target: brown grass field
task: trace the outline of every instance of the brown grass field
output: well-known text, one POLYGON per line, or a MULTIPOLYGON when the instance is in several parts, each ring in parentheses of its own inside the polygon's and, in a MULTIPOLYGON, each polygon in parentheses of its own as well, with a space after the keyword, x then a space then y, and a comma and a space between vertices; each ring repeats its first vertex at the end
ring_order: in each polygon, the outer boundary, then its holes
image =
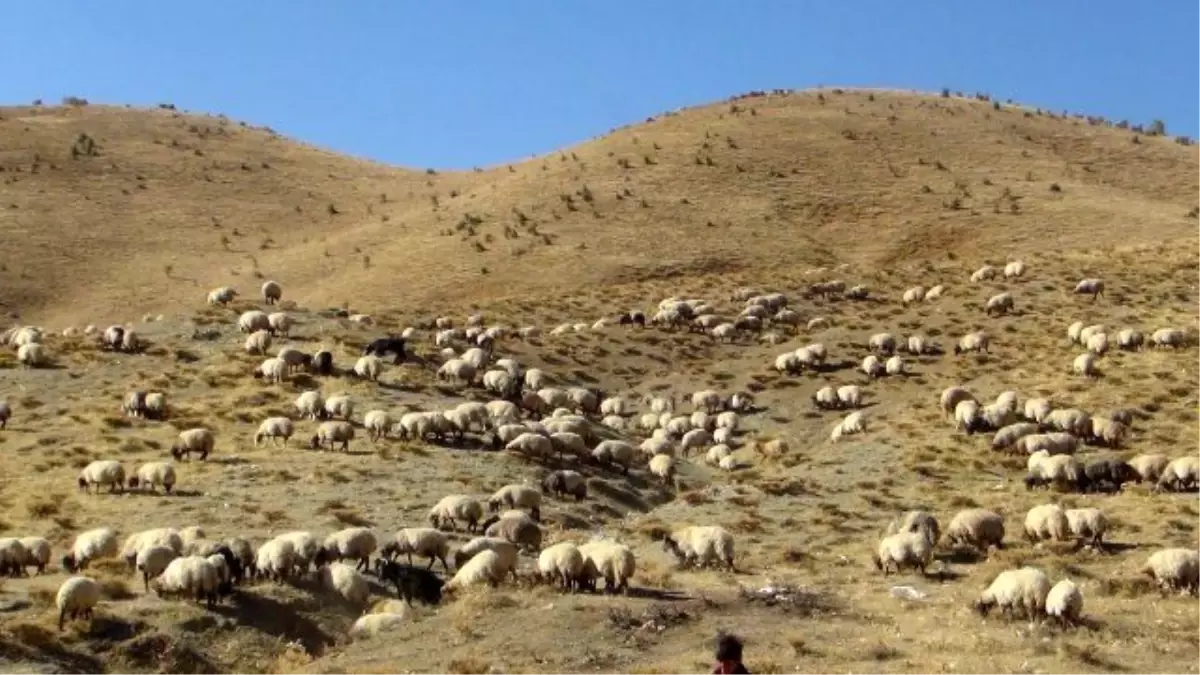
POLYGON ((1196 147, 1085 118, 966 98, 893 92, 824 90, 744 98, 671 113, 523 163, 458 173, 393 168, 341 156, 221 117, 93 105, 0 108, 0 225, 5 235, 0 301, 13 322, 43 325, 53 367, 26 370, 7 346, 0 354, 0 395, 15 411, 0 442, 0 537, 43 535, 55 544, 53 569, 45 576, 0 580, 0 670, 7 672, 708 672, 711 636, 721 627, 743 635, 752 672, 1198 672, 1200 609, 1194 597, 1160 595, 1137 569, 1159 547, 1198 547, 1198 497, 1129 486, 1117 496, 1027 492, 1023 459, 989 451, 990 436, 956 433, 937 407, 941 390, 960 383, 987 401, 1006 388, 1099 414, 1124 406, 1140 411, 1132 437, 1119 452, 1084 448, 1084 458, 1152 452, 1181 456, 1198 451, 1198 158, 1196 147), (506 483, 540 479, 546 468, 503 452, 358 437, 349 455, 301 449, 314 424, 303 420, 288 449, 255 448, 251 438, 263 417, 294 413, 290 402, 305 388, 351 392, 357 411, 441 409, 485 394, 435 382, 437 353, 428 330, 414 343, 419 358, 388 369, 376 385, 349 376, 265 385, 248 375, 261 359, 242 352, 237 313, 259 307, 258 286, 276 278, 299 325, 290 342, 308 351, 323 343, 347 370, 370 338, 430 319, 482 311, 490 323, 552 327, 652 307, 669 296, 706 298, 725 316, 737 315, 732 289, 747 284, 786 293, 800 317, 829 316, 832 328, 800 332, 783 345, 720 344, 699 333, 609 328, 498 344, 497 353, 552 373, 560 383, 598 386, 637 402, 647 393, 751 390, 764 411, 743 419, 739 471, 718 471, 692 456, 668 488, 637 467, 627 475, 587 465, 591 498, 579 504, 551 498, 542 515, 548 541, 585 540, 599 530, 634 547, 639 564, 629 596, 565 595, 545 587, 503 585, 411 611, 412 622, 385 636, 355 642, 345 635, 359 613, 307 585, 250 584, 215 610, 149 595, 117 560, 90 567, 106 591, 94 619, 57 632, 53 593, 64 577, 56 560, 83 529, 111 525, 123 535, 148 527, 202 525, 213 538, 372 525, 382 535, 418 523, 441 496, 459 492, 485 497, 506 483), (1005 515, 1008 547, 977 560, 940 546, 942 577, 878 574, 869 558, 887 521, 909 508, 928 508, 946 526, 956 511, 977 504, 1005 515), (1020 564, 1038 565, 1055 581, 1068 575, 1084 588, 1086 624, 1072 629, 974 615, 968 605, 999 571, 1020 564), (164 456, 178 431, 199 424, 217 432, 217 450, 206 462, 181 462, 178 496, 81 494, 76 473, 93 459, 120 459, 128 469, 164 456), (1112 351, 1100 359, 1098 379, 1073 376, 1066 327, 1076 320, 1119 328, 1184 327, 1193 341, 1186 350, 1112 351), (950 351, 958 337, 979 328, 994 338, 990 355, 909 357, 910 375, 870 382, 856 369, 871 333, 926 334, 950 351), (1020 534, 1026 510, 1045 501, 1102 507, 1113 525, 1107 550, 1028 544, 1020 534), (738 573, 679 570, 650 534, 682 524, 722 524, 737 537, 738 573), (830 444, 829 430, 845 413, 815 411, 809 397, 822 384, 864 385, 868 432, 830 444), (64 327, 133 323, 151 346, 135 356, 101 351, 89 339, 60 337, 64 327), (838 370, 785 378, 770 368, 776 354, 815 341, 825 343, 838 370), (128 419, 119 412, 122 394, 135 387, 166 391, 172 412, 165 423, 128 419), (866 302, 804 298, 809 283, 834 278, 871 287, 866 302), (1019 258, 1030 266, 1023 279, 971 284, 972 269, 1019 258), (795 601, 766 605, 738 592, 771 584, 803 588, 795 601), (916 283, 948 286, 942 300, 903 307, 902 290, 916 283), (1001 289, 1014 293, 1016 313, 989 319, 981 305, 1001 289), (228 309, 207 307, 206 291, 228 283, 243 293, 228 309), (366 330, 322 311, 335 306, 371 314, 379 326, 366 330), (1105 278, 1107 293, 1095 302, 1070 292, 1087 275, 1105 278), (774 457, 759 449, 775 436, 789 439, 790 452, 774 457), (892 597, 896 584, 925 592, 923 601, 892 597))

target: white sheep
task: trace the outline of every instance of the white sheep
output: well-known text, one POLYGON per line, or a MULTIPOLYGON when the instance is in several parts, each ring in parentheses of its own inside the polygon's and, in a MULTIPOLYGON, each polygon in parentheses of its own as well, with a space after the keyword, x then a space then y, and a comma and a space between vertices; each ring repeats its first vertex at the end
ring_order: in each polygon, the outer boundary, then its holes
POLYGON ((1079 281, 1074 290, 1075 294, 1091 294, 1093 303, 1099 295, 1103 295, 1105 287, 1104 281, 1096 278, 1089 278, 1079 281))
POLYGON ((98 460, 88 463, 80 473, 77 481, 80 489, 86 492, 94 486, 97 494, 102 486, 108 486, 110 492, 124 491, 126 474, 120 462, 113 460, 98 460))
POLYGON ((370 528, 364 527, 351 527, 334 532, 327 536, 322 547, 323 555, 318 552, 318 556, 327 560, 340 561, 344 559, 352 559, 357 561, 356 569, 365 570, 369 568, 369 557, 378 549, 378 538, 370 528))
POLYGON ((860 367, 861 371, 870 378, 878 378, 886 372, 886 367, 882 361, 874 354, 868 354, 863 360, 860 367))
POLYGON ((297 555, 294 542, 290 539, 277 537, 261 545, 255 554, 255 569, 259 575, 279 581, 291 575, 294 568, 298 566, 297 555))
POLYGON ((225 305, 232 301, 238 294, 236 290, 227 286, 222 286, 210 291, 207 296, 207 301, 209 305, 225 305))
POLYGON ((294 322, 290 315, 285 312, 275 312, 268 315, 269 330, 272 335, 285 337, 289 336, 290 331, 294 324, 294 322))
POLYGON ((48 363, 49 358, 46 348, 40 343, 30 343, 19 346, 17 353, 17 359, 23 366, 33 368, 40 367, 48 363))
POLYGON ((982 552, 986 552, 987 548, 994 545, 998 549, 1003 548, 1003 539, 1005 532, 1003 518, 997 513, 981 508, 973 508, 960 511, 951 521, 944 535, 946 540, 952 545, 966 545, 974 547, 982 552))
POLYGON ((1127 462, 1138 476, 1138 482, 1146 482, 1157 483, 1164 471, 1171 461, 1165 454, 1157 453, 1143 453, 1132 458, 1127 462))
POLYGON ((993 279, 997 274, 998 270, 991 265, 986 264, 973 272, 970 276, 970 281, 973 283, 977 283, 981 281, 993 279))
POLYGON ((353 415, 354 407, 354 402, 348 394, 338 393, 327 398, 324 403, 324 411, 329 418, 336 419, 340 419, 348 422, 353 415))
POLYGON ((443 498, 432 507, 428 513, 428 518, 432 526, 440 529, 444 525, 448 525, 452 531, 457 531, 457 521, 464 521, 468 532, 474 532, 478 523, 482 518, 484 511, 482 505, 474 498, 464 495, 450 495, 443 498))
POLYGON ((528 509, 534 520, 540 520, 540 508, 542 500, 542 493, 533 487, 520 484, 510 484, 502 487, 489 498, 488 503, 490 512, 498 512, 501 506, 506 506, 511 509, 522 508, 528 509))
POLYGON ((66 618, 74 619, 79 617, 91 620, 94 608, 98 604, 101 594, 100 586, 93 579, 83 576, 74 576, 65 580, 59 588, 56 595, 56 606, 59 611, 58 629, 62 631, 66 618))
POLYGON ((1108 519, 1100 509, 1089 507, 1088 508, 1068 509, 1065 513, 1070 533, 1081 544, 1086 544, 1099 548, 1103 543, 1103 538, 1108 528, 1108 519))
POLYGON ((365 605, 369 597, 369 584, 366 578, 352 567, 338 562, 334 562, 322 568, 319 573, 319 581, 322 587, 337 594, 347 603, 356 607, 361 607, 365 605))
POLYGON ((294 433, 294 425, 291 419, 280 416, 266 418, 259 426, 254 438, 254 446, 259 446, 265 439, 270 438, 273 446, 277 446, 279 438, 283 438, 283 447, 286 447, 289 440, 294 433))
POLYGON ((676 470, 675 461, 674 457, 668 454, 657 454, 652 457, 648 463, 648 468, 649 472, 660 480, 666 485, 670 485, 674 478, 676 470))
POLYGON ((172 455, 178 460, 182 459, 186 454, 189 458, 192 453, 198 453, 203 461, 213 451, 215 444, 215 437, 212 431, 199 427, 181 431, 171 448, 172 455))
POLYGON ((97 559, 116 557, 118 550, 118 544, 115 531, 110 528, 105 527, 86 531, 77 536, 69 553, 64 556, 61 562, 63 568, 69 572, 86 569, 90 562, 97 559))
POLYGON ((1143 346, 1145 342, 1145 337, 1141 332, 1133 329, 1126 328, 1118 331, 1116 341, 1117 348, 1126 351, 1133 351, 1140 350, 1143 346))
POLYGON ((476 369, 474 365, 460 358, 453 358, 443 363, 437 372, 437 379, 451 381, 460 381, 469 384, 474 381, 476 374, 476 369))
POLYGON ((38 575, 43 574, 51 559, 51 546, 49 541, 41 537, 24 537, 19 540, 25 551, 25 559, 19 564, 23 571, 25 567, 32 566, 36 566, 38 575))
POLYGON ((493 587, 499 584, 510 571, 515 574, 515 569, 506 565, 504 559, 493 550, 482 550, 473 556, 463 565, 459 566, 455 575, 446 585, 444 590, 450 594, 468 587, 485 583, 493 587))
POLYGON ((1072 370, 1074 374, 1092 378, 1096 377, 1099 373, 1096 367, 1097 355, 1091 352, 1086 352, 1077 356, 1072 363, 1072 370))
POLYGON ((955 355, 971 352, 980 353, 978 352, 989 353, 990 339, 988 335, 982 331, 976 331, 963 336, 955 347, 955 355))
POLYGON ((1006 314, 1014 310, 1014 300, 1012 294, 1007 292, 1003 292, 990 297, 985 304, 985 311, 989 316, 994 313, 1001 314, 1006 314))
POLYGON ((584 558, 584 567, 581 573, 581 585, 593 587, 596 579, 605 578, 605 593, 614 593, 618 591, 628 591, 628 582, 636 571, 636 559, 631 549, 625 545, 605 538, 588 542, 578 547, 584 558))
POLYGON ((349 452, 349 442, 354 439, 355 435, 354 427, 349 422, 341 420, 324 421, 319 425, 317 432, 310 440, 310 448, 317 449, 327 446, 332 452, 336 444, 340 444, 342 452, 349 452))
POLYGON ((1065 627, 1075 625, 1079 622, 1083 607, 1083 596, 1078 586, 1069 579, 1063 579, 1053 586, 1047 594, 1045 605, 1046 614, 1050 617, 1057 619, 1065 627))
POLYGON ((160 596, 172 596, 176 595, 191 596, 205 601, 210 608, 215 605, 220 584, 220 571, 205 556, 190 555, 176 558, 169 563, 161 575, 150 583, 150 589, 160 596))
POLYGON ((142 488, 155 492, 158 486, 162 486, 165 493, 170 494, 177 481, 176 469, 172 463, 163 461, 156 461, 146 463, 140 466, 132 477, 128 481, 128 487, 132 489, 142 488))
POLYGON ((621 466, 624 474, 628 474, 629 468, 633 461, 636 452, 632 445, 624 441, 611 439, 600 442, 592 451, 592 458, 603 464, 615 464, 621 466))
POLYGON ((150 580, 158 577, 165 571, 170 562, 179 557, 179 552, 168 546, 154 545, 141 548, 136 554, 135 563, 136 570, 142 574, 145 592, 150 592, 150 580))
POLYGON ((560 542, 541 551, 537 561, 537 570, 540 580, 544 583, 557 583, 565 590, 569 591, 576 587, 584 565, 584 559, 582 554, 573 542, 560 542))
POLYGON ((816 391, 812 396, 813 403, 817 408, 824 409, 836 409, 840 404, 835 388, 831 386, 824 386, 816 391))
POLYGON ((888 575, 893 566, 897 572, 901 572, 905 567, 912 567, 924 574, 926 568, 932 560, 933 546, 923 532, 917 532, 901 531, 887 536, 880 541, 873 557, 873 561, 877 569, 883 571, 884 575, 888 575))
POLYGON ((1187 336, 1183 330, 1172 328, 1162 328, 1155 331, 1150 338, 1151 345, 1157 348, 1166 347, 1170 347, 1174 349, 1182 348, 1187 346, 1187 336))
POLYGON ((533 432, 523 432, 504 446, 507 451, 514 451, 532 458, 549 458, 555 453, 554 445, 550 438, 533 432))
POLYGON ((413 554, 428 557, 429 561, 428 569, 432 569, 435 562, 440 560, 444 569, 448 571, 449 539, 445 533, 435 528, 428 527, 403 528, 395 533, 393 541, 384 546, 381 552, 381 556, 391 559, 399 555, 405 555, 411 566, 413 554))
POLYGON ((1024 407, 1024 415, 1027 419, 1040 424, 1050 415, 1053 409, 1052 403, 1047 398, 1031 398, 1026 401, 1024 407))
POLYGON ((927 291, 924 298, 926 302, 931 302, 941 298, 945 291, 945 287, 940 284, 934 286, 927 291))
POLYGON ((868 347, 873 350, 889 355, 895 351, 897 344, 897 339, 892 333, 878 333, 871 336, 868 341, 868 347))
POLYGON ((377 381, 384 368, 383 361, 378 357, 374 355, 366 355, 359 358, 354 365, 354 373, 358 376, 373 382, 377 381))
POLYGON ((939 400, 941 408, 944 414, 953 418, 955 416, 958 404, 965 400, 975 401, 978 406, 978 402, 970 392, 964 388, 959 386, 953 386, 944 390, 941 395, 939 400))
POLYGON ((838 388, 837 393, 838 401, 843 408, 856 408, 861 406, 862 402, 862 389, 857 385, 845 385, 838 388))
POLYGON ((1026 265, 1023 261, 1015 260, 1007 263, 1002 271, 1005 278, 1018 278, 1023 276, 1026 269, 1026 265))
POLYGON ((1155 580, 1164 592, 1174 590, 1185 590, 1195 595, 1200 587, 1200 556, 1195 548, 1171 548, 1158 551, 1151 555, 1139 571, 1155 580))
POLYGON ((1046 540, 1064 541, 1070 537, 1070 530, 1066 514, 1063 508, 1056 504, 1044 504, 1033 507, 1029 510, 1024 522, 1024 531, 1027 539, 1034 543, 1046 540))
POLYGON ((905 375, 905 363, 899 355, 890 356, 885 363, 885 371, 887 375, 892 376, 905 375))
POLYGON ((998 606, 1006 616, 1011 616, 1016 609, 1022 610, 1027 618, 1034 619, 1043 615, 1045 611, 1046 599, 1050 590, 1050 583, 1045 574, 1036 568, 1024 567, 1018 569, 1002 571, 974 603, 974 609, 984 616, 994 607, 998 606))
POLYGON ((691 399, 692 405, 697 409, 705 410, 706 412, 713 413, 720 411, 723 406, 723 400, 718 392, 711 390, 704 390, 693 393, 691 399))
POLYGON ((1088 351, 1100 356, 1107 352, 1109 343, 1107 333, 1101 332, 1091 334, 1088 338, 1085 346, 1088 351))
POLYGON ((926 295, 926 289, 922 286, 918 285, 904 290, 902 297, 902 303, 906 306, 911 303, 922 301, 926 295))
POLYGON ((865 413, 860 410, 852 412, 848 415, 835 426, 831 433, 830 439, 834 442, 838 442, 842 436, 864 433, 866 430, 866 420, 865 413))
POLYGON ((240 332, 245 333, 253 333, 259 330, 265 330, 269 332, 271 327, 268 315, 260 310, 249 310, 240 315, 237 322, 237 326, 240 332))
POLYGON ((248 335, 244 343, 244 350, 247 354, 256 355, 265 355, 271 346, 272 341, 272 337, 270 332, 266 330, 258 330, 248 335))
POLYGON ((270 357, 261 362, 255 369, 252 374, 256 379, 261 379, 265 382, 269 383, 282 384, 286 379, 289 369, 287 363, 279 357, 270 357))
POLYGON ((735 571, 734 562, 735 553, 733 536, 722 526, 691 526, 676 531, 666 536, 663 541, 664 549, 674 555, 682 565, 699 567, 718 562, 722 563, 731 571, 735 571))

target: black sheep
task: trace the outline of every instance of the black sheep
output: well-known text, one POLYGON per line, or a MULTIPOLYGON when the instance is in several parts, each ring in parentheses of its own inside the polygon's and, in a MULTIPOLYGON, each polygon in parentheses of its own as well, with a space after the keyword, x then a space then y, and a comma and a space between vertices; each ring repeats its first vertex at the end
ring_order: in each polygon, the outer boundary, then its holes
POLYGON ((1079 481, 1080 490, 1086 492, 1105 490, 1115 492, 1121 490, 1124 483, 1136 480, 1136 475, 1131 466, 1124 460, 1098 460, 1087 464, 1079 481))
POLYGON ((432 606, 438 604, 442 597, 442 588, 445 583, 439 576, 430 570, 410 565, 386 560, 379 558, 376 562, 376 573, 380 580, 393 583, 397 591, 397 596, 410 604, 414 599, 432 606))
POLYGON ((644 329, 646 321, 645 315, 639 311, 624 313, 619 320, 620 325, 636 325, 644 329))
POLYGON ((328 376, 333 374, 333 356, 331 352, 324 350, 317 352, 311 360, 311 367, 313 372, 318 375, 328 376))
POLYGON ((389 353, 394 353, 394 363, 399 364, 404 359, 405 353, 405 340, 401 338, 392 337, 376 338, 364 348, 363 355, 369 355, 373 354, 379 356, 389 353))

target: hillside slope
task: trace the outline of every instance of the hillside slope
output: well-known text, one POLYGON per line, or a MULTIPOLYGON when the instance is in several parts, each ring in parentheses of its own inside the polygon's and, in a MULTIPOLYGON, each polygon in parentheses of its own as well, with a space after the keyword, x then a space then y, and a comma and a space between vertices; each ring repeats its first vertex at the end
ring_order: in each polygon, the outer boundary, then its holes
POLYGON ((844 262, 865 265, 913 264, 950 255, 993 260, 1049 248, 1186 241, 1194 248, 1197 222, 1187 216, 1199 197, 1197 148, 1097 123, 974 100, 891 92, 825 91, 750 97, 664 115, 544 157, 474 172, 441 173, 398 169, 336 155, 219 117, 105 106, 0 108, 0 225, 5 235, 2 309, 31 320, 111 321, 198 304, 207 288, 228 283, 255 294, 261 277, 281 280, 289 297, 309 306, 349 303, 367 309, 435 301, 449 293, 466 300, 542 293, 656 277, 844 262))

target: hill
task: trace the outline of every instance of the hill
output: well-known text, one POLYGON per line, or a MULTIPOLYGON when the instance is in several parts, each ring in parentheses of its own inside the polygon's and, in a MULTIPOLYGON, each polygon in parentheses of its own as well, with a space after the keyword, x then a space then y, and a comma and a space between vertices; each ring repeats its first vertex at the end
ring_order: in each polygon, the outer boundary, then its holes
POLYGON ((954 256, 1001 259, 1053 246, 1068 248, 1192 239, 1197 221, 1187 218, 1199 197, 1197 148, 1111 126, 1101 120, 1057 115, 973 99, 890 92, 825 90, 749 97, 663 115, 544 157, 474 172, 412 171, 338 156, 223 117, 94 105, 0 108, 0 191, 8 256, 0 276, 6 309, 32 320, 106 321, 115 312, 167 312, 199 302, 208 288, 229 283, 254 292, 262 277, 281 280, 292 297, 312 306, 352 303, 366 310, 459 297, 480 300, 668 276, 851 263, 886 267, 954 256))
MULTIPOLYGON (((0 538, 42 536, 54 547, 46 574, 0 579, 0 672, 706 672, 712 634, 723 628, 743 634, 752 672, 1197 672, 1200 614, 1194 597, 1160 593, 1139 569, 1157 549, 1198 546, 1196 492, 1131 483, 1114 493, 1025 488, 1026 456, 992 449, 992 434, 959 431, 938 406, 944 388, 963 385, 985 405, 1006 390, 1041 398, 1100 417, 1128 411, 1132 423, 1118 448, 1083 442, 1074 454, 1084 464, 1148 453, 1189 457, 1198 445, 1197 315, 1196 148, 1106 125, 963 98, 829 91, 747 98, 672 114, 531 162, 460 174, 397 169, 351 160, 218 118, 94 106, 6 109, 0 116, 3 167, 5 308, 44 326, 45 367, 22 368, 11 345, 0 350, 0 398, 14 410, 0 436, 0 538), (531 581, 535 557, 520 556, 520 579, 406 610, 402 623, 375 639, 348 636, 363 607, 341 602, 310 576, 245 583, 211 610, 188 599, 158 598, 120 559, 97 559, 86 571, 102 584, 97 616, 56 629, 55 591, 66 577, 57 560, 85 530, 201 526, 209 540, 243 537, 257 545, 282 532, 372 526, 384 539, 400 528, 426 525, 429 507, 450 493, 485 499, 507 483, 536 483, 561 467, 582 472, 589 491, 584 501, 545 494, 540 512, 544 544, 606 536, 627 544, 638 560, 628 594, 565 593, 531 581), (589 414, 588 433, 643 441, 648 396, 677 396, 677 414, 693 419, 690 394, 704 389, 755 396, 730 443, 735 467, 719 469, 698 452, 678 456, 674 478, 658 481, 640 454, 629 471, 572 456, 540 458, 493 450, 494 431, 472 428, 461 438, 367 438, 366 412, 440 411, 496 397, 480 386, 437 378, 445 354, 430 321, 443 314, 460 326, 477 311, 488 325, 541 327, 542 337, 498 339, 494 354, 543 371, 561 387, 595 387, 629 404, 621 421, 589 414), (946 530, 957 511, 977 507, 999 512, 1006 525, 1005 547, 982 552, 941 539, 927 571, 882 575, 870 559, 888 522, 909 509, 929 510, 946 530), (726 320, 744 310, 735 292, 743 284, 784 293, 800 321, 717 341, 702 331, 623 327, 598 320, 674 297, 703 299, 726 320), (1085 596, 1084 621, 1076 627, 974 615, 969 606, 1000 572, 1021 564, 1078 582, 1085 596), (264 306, 255 293, 260 274, 283 282, 286 309, 298 325, 270 348, 330 349, 337 369, 330 376, 299 372, 271 385, 250 376, 264 356, 246 353, 238 316, 264 306), (196 426, 215 432, 212 456, 178 461, 174 494, 81 492, 76 479, 90 461, 118 459, 128 472, 168 454, 180 431, 196 426), (1110 524, 1102 543, 1026 540, 1023 524, 1028 509, 1047 502, 1102 509, 1110 524), (688 524, 721 525, 735 537, 736 570, 680 568, 658 538, 688 524), (352 396, 355 437, 346 453, 310 449, 317 423, 299 416, 292 402, 312 389, 352 396), (872 334, 887 331, 902 339, 921 334, 940 349, 902 356, 905 374, 871 379, 860 370, 872 334), (368 340, 413 326, 410 357, 368 382, 351 371, 368 340), (866 432, 831 442, 831 431, 850 411, 817 409, 817 390, 854 384, 863 390, 866 432), (1071 372, 1082 347, 1066 339, 1074 322, 1103 326, 1112 341, 1089 378, 1071 372), (146 343, 138 353, 109 352, 75 329, 91 322, 132 324, 146 343), (1116 336, 1124 329, 1184 328, 1183 348, 1117 349, 1116 336), (169 403, 165 421, 123 416, 120 402, 133 389, 163 391, 169 403), (825 366, 787 375, 772 367, 778 355, 816 341, 829 351, 825 366), (272 415, 293 418, 296 433, 286 444, 254 443, 258 424, 272 415), (866 300, 808 294, 810 283, 834 277, 870 288, 866 300), (1027 263, 1023 276, 970 281, 972 271, 1012 257, 1027 263), (973 329, 992 336, 988 353, 955 355, 953 345, 973 329), (205 290, 234 283, 244 294, 227 308, 204 305, 205 290), (905 304, 902 293, 916 284, 946 286, 940 299, 905 304), (1107 291, 1095 300, 1071 292, 1082 276, 1102 276, 1107 291), (1001 291, 1013 295, 1014 311, 990 316, 983 304, 1001 291), (375 319, 363 327, 328 310, 344 302, 375 319)), ((368 575, 375 609, 396 591, 368 575)), ((460 530, 449 536, 455 550, 474 535, 460 530)))

